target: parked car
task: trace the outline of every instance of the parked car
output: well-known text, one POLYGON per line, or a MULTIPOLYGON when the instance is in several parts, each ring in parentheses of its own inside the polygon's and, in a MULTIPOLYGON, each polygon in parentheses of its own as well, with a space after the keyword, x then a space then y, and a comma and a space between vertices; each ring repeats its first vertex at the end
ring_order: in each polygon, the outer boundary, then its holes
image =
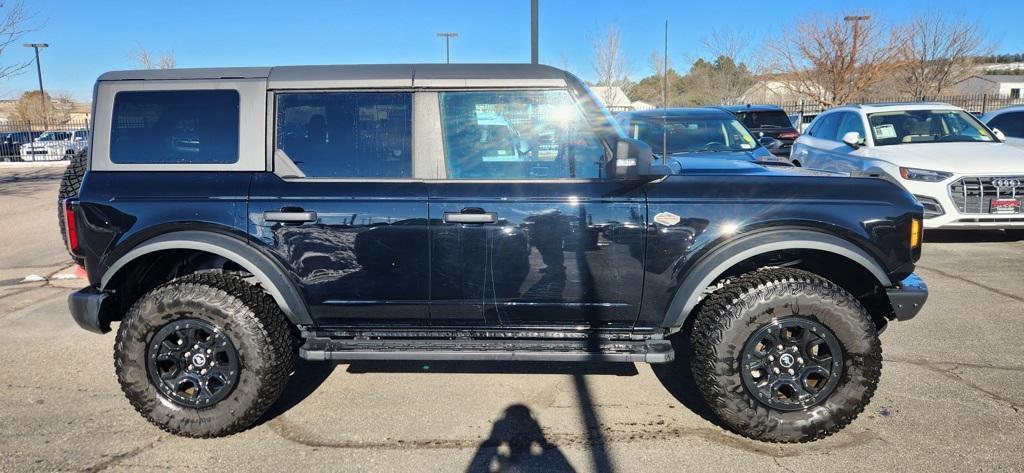
POLYGON ((14 131, 10 132, 4 132, 0 133, 0 160, 5 161, 20 161, 21 146, 32 141, 39 136, 42 132, 30 131, 14 131))
POLYGON ((1024 105, 1016 105, 1007 107, 987 113, 981 116, 981 121, 994 131, 1002 134, 1002 138, 1006 143, 1019 147, 1024 148, 1024 105))
POLYGON ((951 105, 939 103, 890 103, 838 107, 827 111, 818 117, 794 145, 793 158, 812 168, 849 173, 856 176, 882 177, 905 187, 925 206, 925 228, 965 229, 994 228, 1019 232, 1024 229, 1024 213, 1021 202, 1024 191, 1024 151, 1001 142, 992 131, 971 114, 951 105))
POLYGON ((66 131, 45 131, 32 142, 23 144, 20 150, 21 161, 53 161, 70 159, 72 155, 86 148, 88 141, 88 130, 68 130, 66 131))
POLYGON ((95 85, 93 144, 68 165, 61 208, 69 252, 84 265, 89 285, 69 297, 70 313, 83 328, 104 334, 119 320, 114 350, 116 376, 130 403, 150 422, 174 434, 199 437, 228 435, 253 425, 282 393, 296 355, 307 360, 470 360, 668 363, 667 372, 692 377, 709 404, 731 430, 754 439, 778 442, 811 441, 837 432, 862 412, 878 385, 882 362, 879 332, 891 321, 914 318, 927 298, 927 286, 912 272, 921 252, 922 206, 901 187, 888 182, 723 159, 692 159, 678 174, 652 164, 651 146, 629 138, 579 79, 553 67, 525 64, 442 64, 150 70, 105 73, 95 85), (674 362, 677 347, 691 353, 688 367, 674 362), (174 145, 178 136, 189 136, 189 146, 174 145))
POLYGON ((733 105, 716 107, 734 114, 756 137, 772 137, 782 142, 781 146, 771 150, 775 155, 789 157, 792 144, 799 134, 786 112, 780 107, 773 105, 733 105))
POLYGON ((734 159, 758 162, 762 164, 792 166, 788 158, 774 155, 769 150, 783 145, 779 140, 769 137, 763 137, 756 141, 748 130, 730 113, 714 108, 672 108, 624 112, 617 114, 616 118, 629 137, 640 140, 650 145, 658 162, 677 171, 682 169, 681 160, 693 158, 709 158, 734 159))

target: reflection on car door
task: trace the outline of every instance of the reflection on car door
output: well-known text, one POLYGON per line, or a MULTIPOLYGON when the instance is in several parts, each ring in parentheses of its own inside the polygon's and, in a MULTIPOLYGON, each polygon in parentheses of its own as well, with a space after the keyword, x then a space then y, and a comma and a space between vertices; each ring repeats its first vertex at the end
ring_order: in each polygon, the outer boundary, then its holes
POLYGON ((399 92, 312 92, 276 94, 275 173, 258 173, 251 184, 249 212, 251 238, 279 259, 301 287, 315 321, 321 326, 361 325, 406 323, 424 326, 429 323, 429 286, 428 211, 425 184, 411 179, 411 93, 399 92))
POLYGON ((444 92, 440 94, 447 180, 428 183, 431 265, 431 320, 437 325, 529 326, 572 325, 599 326, 630 326, 638 316, 643 277, 645 199, 639 182, 606 179, 607 149, 583 118, 567 90, 550 91, 444 92), (483 129, 496 115, 516 129, 517 143, 508 143, 483 129))

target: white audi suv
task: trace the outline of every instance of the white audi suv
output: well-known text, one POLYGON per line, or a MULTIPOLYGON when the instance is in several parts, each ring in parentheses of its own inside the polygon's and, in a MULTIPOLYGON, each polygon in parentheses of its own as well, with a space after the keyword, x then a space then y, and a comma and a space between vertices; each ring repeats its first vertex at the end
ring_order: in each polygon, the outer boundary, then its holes
POLYGON ((1000 136, 963 109, 941 103, 895 103, 844 106, 828 110, 815 119, 808 130, 797 139, 792 149, 792 159, 809 168, 848 173, 855 176, 878 177, 888 179, 903 186, 916 196, 925 208, 924 228, 963 229, 993 228, 1007 230, 1019 235, 1024 231, 1024 149, 1005 144, 1000 136))

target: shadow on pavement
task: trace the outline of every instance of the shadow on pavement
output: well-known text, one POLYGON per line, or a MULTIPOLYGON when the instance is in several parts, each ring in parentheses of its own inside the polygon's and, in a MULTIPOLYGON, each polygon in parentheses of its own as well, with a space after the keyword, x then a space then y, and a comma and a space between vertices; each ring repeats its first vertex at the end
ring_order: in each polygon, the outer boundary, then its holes
POLYGON ((295 364, 294 371, 284 391, 279 399, 261 418, 256 425, 260 425, 271 420, 293 408, 318 389, 321 384, 330 376, 336 367, 338 363, 326 361, 317 361, 311 362, 297 358, 295 364))
POLYGON ((542 429, 527 406, 520 404, 513 404, 506 409, 503 417, 495 422, 487 439, 480 443, 472 459, 466 469, 466 473, 491 472, 524 472, 535 471, 572 472, 576 471, 557 447, 546 439, 542 429))
POLYGON ((651 365, 653 372, 669 393, 688 409, 707 421, 719 427, 724 427, 700 393, 692 374, 689 342, 692 331, 693 317, 687 320, 680 332, 674 335, 671 340, 675 354, 675 361, 668 363, 651 365))
POLYGON ((968 243, 991 242, 1014 242, 1024 239, 1024 235, 1014 235, 1008 232, 997 230, 926 230, 924 233, 924 243, 968 243))
POLYGON ((346 371, 353 374, 372 373, 414 373, 425 372, 479 374, 564 374, 568 375, 587 374, 633 376, 639 374, 634 364, 620 363, 582 362, 577 363, 565 362, 535 362, 479 361, 356 361, 349 364, 346 371))

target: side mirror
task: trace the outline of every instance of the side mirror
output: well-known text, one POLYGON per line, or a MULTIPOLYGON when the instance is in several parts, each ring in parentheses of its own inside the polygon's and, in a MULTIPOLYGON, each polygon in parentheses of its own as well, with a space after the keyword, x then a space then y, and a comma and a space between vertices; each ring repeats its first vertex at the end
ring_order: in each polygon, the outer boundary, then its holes
POLYGON ((531 143, 527 140, 523 139, 519 139, 516 147, 519 154, 528 154, 532 149, 531 143))
POLYGON ((852 131, 843 135, 842 141, 849 146, 856 149, 863 146, 863 140, 858 132, 852 131))
POLYGON ((616 144, 613 175, 617 178, 633 178, 644 175, 648 175, 651 171, 652 153, 651 147, 642 141, 629 138, 620 138, 616 144))
POLYGON ((1006 141, 1006 137, 1004 133, 1000 130, 997 128, 993 128, 992 130, 995 137, 1001 141, 1006 141))
POLYGON ((758 142, 763 146, 768 149, 777 149, 782 147, 783 143, 779 140, 775 138, 766 136, 759 138, 758 142))

